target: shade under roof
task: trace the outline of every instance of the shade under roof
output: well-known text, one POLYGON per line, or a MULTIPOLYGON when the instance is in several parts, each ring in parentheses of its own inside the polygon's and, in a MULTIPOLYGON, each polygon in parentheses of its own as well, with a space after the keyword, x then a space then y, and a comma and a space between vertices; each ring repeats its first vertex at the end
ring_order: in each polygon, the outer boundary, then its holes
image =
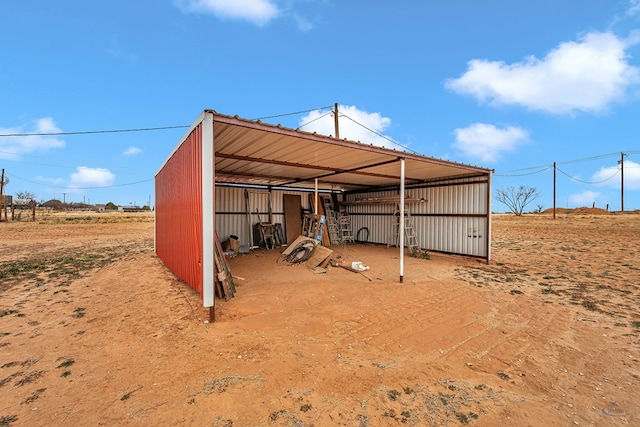
POLYGON ((399 159, 404 158, 406 170, 405 185, 444 179, 483 175, 491 172, 486 169, 380 147, 282 127, 219 114, 209 110, 213 115, 213 125, 215 156, 215 182, 282 187, 313 188, 317 178, 319 188, 345 191, 398 185, 400 177, 399 159))

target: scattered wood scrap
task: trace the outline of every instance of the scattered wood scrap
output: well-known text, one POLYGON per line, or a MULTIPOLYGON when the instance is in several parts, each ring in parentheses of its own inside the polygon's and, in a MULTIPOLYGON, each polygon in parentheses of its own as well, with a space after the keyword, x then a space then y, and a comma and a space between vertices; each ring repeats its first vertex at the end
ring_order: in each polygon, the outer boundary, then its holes
POLYGON ((337 266, 349 271, 360 274, 361 275, 370 281, 372 281, 372 279, 363 273, 363 272, 346 265, 340 264, 342 263, 337 263, 337 266))
POLYGON ((324 268, 328 263, 334 251, 321 245, 316 245, 313 251, 311 257, 304 263, 308 268, 313 269, 319 266, 324 268))
POLYGON ((232 274, 229 266, 227 262, 219 239, 216 232, 215 241, 215 254, 214 252, 215 268, 216 290, 219 297, 223 298, 227 301, 234 296, 235 291, 235 287, 232 274))
POLYGON ((299 245, 303 243, 310 242, 315 243, 315 239, 314 239, 304 236, 301 235, 285 249, 282 253, 282 255, 290 255, 293 250, 299 245))

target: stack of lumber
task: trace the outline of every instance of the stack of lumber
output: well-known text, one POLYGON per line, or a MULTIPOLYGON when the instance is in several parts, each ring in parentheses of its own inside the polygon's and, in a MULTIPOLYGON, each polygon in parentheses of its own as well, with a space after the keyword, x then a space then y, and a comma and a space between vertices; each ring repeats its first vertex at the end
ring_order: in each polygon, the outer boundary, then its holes
POLYGON ((216 293, 218 297, 223 298, 227 301, 235 295, 235 287, 232 274, 229 265, 226 260, 220 241, 216 232, 215 245, 215 251, 214 255, 215 263, 215 271, 216 293))

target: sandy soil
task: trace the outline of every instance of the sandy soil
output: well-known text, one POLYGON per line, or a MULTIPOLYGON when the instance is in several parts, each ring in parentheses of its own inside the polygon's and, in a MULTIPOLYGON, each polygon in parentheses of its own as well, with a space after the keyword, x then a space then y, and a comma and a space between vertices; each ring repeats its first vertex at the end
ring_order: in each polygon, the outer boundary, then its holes
POLYGON ((231 301, 216 300, 216 323, 207 323, 208 310, 202 307, 200 296, 175 278, 153 253, 153 217, 143 215, 56 215, 34 223, 0 223, 0 426, 146 425, 247 426, 451 426, 462 425, 487 426, 629 426, 640 425, 640 215, 594 215, 584 212, 560 215, 494 216, 493 262, 436 254, 428 260, 406 257, 405 281, 398 284, 398 250, 366 244, 334 248, 337 256, 371 265, 367 277, 338 268, 317 275, 302 266, 278 262, 278 251, 259 250, 229 260, 233 274, 245 279, 236 281, 237 293, 231 301))

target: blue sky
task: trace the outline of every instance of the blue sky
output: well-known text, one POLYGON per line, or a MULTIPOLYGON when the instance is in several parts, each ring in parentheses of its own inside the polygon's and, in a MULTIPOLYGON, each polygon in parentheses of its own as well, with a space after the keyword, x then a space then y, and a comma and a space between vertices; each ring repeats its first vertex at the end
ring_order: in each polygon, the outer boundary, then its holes
MULTIPOLYGON (((529 208, 553 206, 553 162, 558 162, 558 207, 597 206, 621 209, 619 160, 624 152, 624 210, 640 208, 640 0, 541 0, 528 2, 501 0, 357 1, 339 0, 219 0, 1 1, 0 6, 0 136, 0 146, 0 165, 10 179, 6 193, 29 191, 39 200, 59 199, 74 202, 153 205, 153 176, 186 130, 182 128, 149 131, 51 135, 41 134, 166 127, 190 125, 204 108, 251 119, 304 111, 263 121, 329 134, 333 133, 333 120, 327 107, 339 102, 341 137, 388 146, 390 139, 420 154, 495 169, 494 188, 536 186, 541 196, 529 208), (382 138, 354 122, 376 131, 382 138)), ((505 210, 496 201, 493 210, 505 210)))

